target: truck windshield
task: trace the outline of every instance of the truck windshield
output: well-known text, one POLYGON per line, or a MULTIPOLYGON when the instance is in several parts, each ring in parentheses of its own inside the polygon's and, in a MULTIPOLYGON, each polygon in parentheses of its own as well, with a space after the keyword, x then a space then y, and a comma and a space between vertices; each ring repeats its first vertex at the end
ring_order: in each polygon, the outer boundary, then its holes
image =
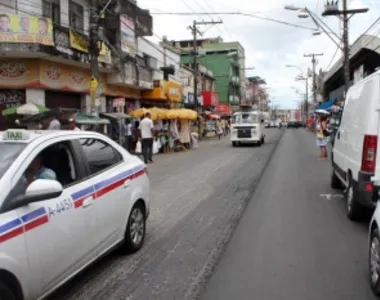
POLYGON ((250 124, 259 123, 259 119, 258 115, 252 114, 239 114, 235 116, 234 115, 234 120, 236 124, 250 124))
POLYGON ((0 178, 2 178, 4 174, 25 147, 25 144, 21 143, 0 143, 0 154, 1 152, 0 159, 0 178))

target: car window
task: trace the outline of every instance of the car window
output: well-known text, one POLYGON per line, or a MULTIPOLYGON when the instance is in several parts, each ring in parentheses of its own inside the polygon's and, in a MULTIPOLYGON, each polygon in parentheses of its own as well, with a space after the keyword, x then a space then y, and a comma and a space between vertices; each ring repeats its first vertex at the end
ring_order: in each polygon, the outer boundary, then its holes
MULTIPOLYGON (((47 179, 56 180, 61 183, 63 187, 65 187, 74 183, 81 178, 76 167, 73 153, 69 143, 65 142, 59 142, 47 147, 35 156, 30 164, 23 167, 23 174, 12 188, 5 201, 10 201, 16 197, 25 193, 27 186, 36 179, 47 179)), ((5 158, 1 155, 0 162, 5 158)), ((4 151, 3 150, 0 143, 0 151, 4 151)))
POLYGON ((91 175, 96 174, 108 168, 121 162, 123 159, 121 154, 109 144, 101 140, 95 139, 80 139, 80 143, 82 147, 90 168, 91 175))
POLYGON ((17 143, 0 143, 0 154, 1 152, 0 159, 0 179, 19 155, 25 147, 25 144, 17 143))

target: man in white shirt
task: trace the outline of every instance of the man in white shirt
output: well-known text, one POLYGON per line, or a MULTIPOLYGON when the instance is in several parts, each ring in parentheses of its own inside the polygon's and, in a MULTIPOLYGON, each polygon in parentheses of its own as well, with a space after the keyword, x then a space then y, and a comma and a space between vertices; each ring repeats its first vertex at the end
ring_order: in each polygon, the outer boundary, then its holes
POLYGON ((61 128, 61 124, 58 119, 58 113, 57 115, 53 117, 49 124, 48 128, 46 129, 51 130, 60 130, 61 128))
POLYGON ((69 124, 70 130, 76 131, 80 131, 80 127, 79 129, 76 125, 75 119, 73 118, 71 118, 67 121, 69 121, 69 124))
POLYGON ((141 144, 143 157, 146 164, 149 162, 153 162, 152 158, 153 152, 153 141, 154 129, 153 131, 154 125, 149 112, 147 114, 146 112, 144 119, 140 121, 139 128, 141 140, 141 144))

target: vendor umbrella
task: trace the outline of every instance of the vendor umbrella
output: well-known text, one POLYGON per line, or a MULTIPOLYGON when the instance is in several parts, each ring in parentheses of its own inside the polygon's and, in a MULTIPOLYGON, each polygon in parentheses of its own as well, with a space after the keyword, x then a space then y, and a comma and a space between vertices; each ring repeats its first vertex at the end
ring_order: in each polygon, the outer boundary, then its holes
POLYGON ((49 109, 41 105, 31 103, 27 103, 18 107, 14 107, 8 108, 2 111, 2 115, 4 116, 19 115, 34 115, 42 112, 49 111, 49 109))
POLYGON ((325 115, 329 115, 330 113, 326 110, 322 109, 318 109, 314 112, 317 114, 325 115))

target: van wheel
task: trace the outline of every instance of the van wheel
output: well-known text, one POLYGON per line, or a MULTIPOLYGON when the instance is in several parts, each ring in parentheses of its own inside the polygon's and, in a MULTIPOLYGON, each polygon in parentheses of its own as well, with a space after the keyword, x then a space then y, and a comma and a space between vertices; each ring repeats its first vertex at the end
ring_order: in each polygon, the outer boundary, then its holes
POLYGON ((141 249, 144 242, 146 229, 146 219, 144 215, 144 209, 142 203, 136 203, 132 209, 129 217, 127 227, 126 229, 124 242, 121 247, 123 252, 130 253, 134 253, 141 249))
POLYGON ((6 285, 2 282, 0 282, 0 300, 18 300, 18 299, 8 286, 6 285))
POLYGON ((337 175, 336 175, 334 166, 332 164, 331 168, 330 181, 330 185, 332 189, 338 189, 342 188, 342 183, 337 175))
POLYGON ((372 233, 371 235, 369 247, 369 257, 368 261, 369 267, 369 274, 371 287, 376 296, 380 296, 380 235, 379 230, 377 227, 372 233))
POLYGON ((258 147, 261 147, 262 143, 261 140, 257 143, 258 147))
POLYGON ((238 143, 236 142, 232 142, 232 146, 235 147, 239 146, 238 145, 238 143))
POLYGON ((347 188, 346 194, 347 216, 350 220, 354 221, 358 221, 362 219, 364 212, 364 208, 358 203, 357 198, 357 189, 356 185, 351 178, 350 180, 349 178, 349 184, 347 188))

